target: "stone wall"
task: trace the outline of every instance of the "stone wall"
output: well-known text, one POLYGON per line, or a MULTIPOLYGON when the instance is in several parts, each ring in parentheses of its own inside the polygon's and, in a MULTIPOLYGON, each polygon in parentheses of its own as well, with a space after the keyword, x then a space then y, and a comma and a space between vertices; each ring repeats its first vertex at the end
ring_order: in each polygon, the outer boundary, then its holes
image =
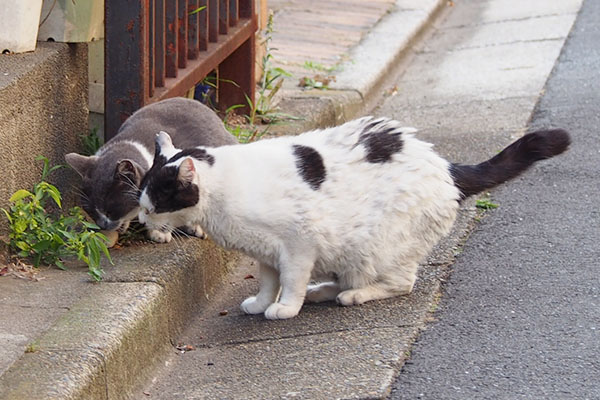
MULTIPOLYGON (((0 55, 0 207, 7 208, 9 204, 8 199, 17 189, 29 189, 40 179, 41 163, 34 160, 39 154, 50 159, 51 165, 64 164, 64 153, 82 150, 79 136, 88 132, 88 84, 87 45, 44 42, 38 42, 37 49, 32 53, 0 55)), ((75 195, 73 188, 79 181, 72 170, 66 168, 53 174, 50 181, 58 186, 68 206, 72 206, 75 195)), ((0 215, 0 234, 6 234, 8 227, 7 221, 4 215, 0 215)))

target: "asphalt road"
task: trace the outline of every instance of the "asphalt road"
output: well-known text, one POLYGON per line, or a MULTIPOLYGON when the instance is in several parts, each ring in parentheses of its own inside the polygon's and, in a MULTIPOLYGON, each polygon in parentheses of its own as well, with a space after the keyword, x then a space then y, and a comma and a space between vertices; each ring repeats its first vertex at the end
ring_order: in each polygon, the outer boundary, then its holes
POLYGON ((401 371, 391 395, 393 399, 599 399, 600 395, 600 221, 598 206, 600 163, 599 129, 600 120, 600 1, 586 0, 530 121, 530 129, 561 126, 572 133, 573 144, 567 153, 550 161, 539 163, 524 176, 493 191, 492 198, 501 207, 488 213, 468 241, 454 266, 434 322, 422 334, 412 350, 412 355, 401 371))

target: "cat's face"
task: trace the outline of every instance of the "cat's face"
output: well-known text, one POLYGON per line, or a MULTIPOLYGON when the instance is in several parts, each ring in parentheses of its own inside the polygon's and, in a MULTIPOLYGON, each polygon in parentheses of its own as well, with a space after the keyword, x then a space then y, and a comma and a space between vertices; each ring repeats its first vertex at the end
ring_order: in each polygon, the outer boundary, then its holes
POLYGON ((95 156, 86 157, 75 153, 65 155, 66 161, 81 175, 83 180, 81 190, 81 206, 101 229, 110 231, 117 230, 123 231, 127 229, 130 220, 136 217, 139 210, 138 197, 142 174, 141 167, 131 160, 123 160, 113 163, 95 156))
POLYGON ((140 188, 141 193, 139 201, 140 209, 138 220, 152 229, 164 231, 180 226, 188 225, 190 223, 188 214, 189 208, 193 207, 199 202, 199 188, 195 181, 196 173, 193 160, 189 157, 185 157, 186 151, 180 151, 174 148, 168 134, 161 132, 157 137, 155 156, 152 167, 145 175, 140 188))

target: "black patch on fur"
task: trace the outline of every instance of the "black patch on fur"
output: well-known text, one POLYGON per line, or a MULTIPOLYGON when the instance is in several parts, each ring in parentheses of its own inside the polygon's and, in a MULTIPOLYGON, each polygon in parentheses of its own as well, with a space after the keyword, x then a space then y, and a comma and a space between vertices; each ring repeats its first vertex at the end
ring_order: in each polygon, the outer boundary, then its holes
POLYGON ((161 154, 160 155, 160 150, 157 145, 152 166, 146 173, 142 179, 140 185, 140 189, 138 193, 138 197, 147 185, 148 183, 148 177, 152 176, 156 171, 160 170, 163 166, 167 164, 167 158, 161 154))
POLYGON ((469 165, 451 164, 450 173, 454 180, 456 187, 461 191, 461 200, 514 178, 530 167, 534 162, 552 157, 565 151, 571 142, 569 135, 566 131, 558 129, 529 133, 507 147, 501 152, 489 160, 476 165, 469 165))
POLYGON ((321 184, 325 181, 326 175, 326 171, 322 157, 314 148, 301 145, 293 145, 293 152, 296 159, 296 166, 300 174, 305 182, 308 183, 313 190, 318 190, 321 184))
POLYGON ((175 166, 165 167, 165 165, 171 162, 187 156, 200 160, 206 160, 210 165, 214 165, 214 157, 208 153, 203 149, 194 148, 182 150, 170 159, 168 160, 161 153, 157 145, 153 165, 144 177, 140 186, 140 195, 145 189, 157 213, 171 212, 196 205, 199 199, 199 191, 197 186, 192 183, 183 183, 178 180, 178 175, 179 167, 175 166))
POLYGON ((214 165, 215 159, 211 154, 208 154, 206 150, 202 148, 188 148, 190 149, 185 149, 181 151, 171 158, 167 163, 170 163, 184 157, 191 157, 199 161, 207 161, 210 166, 214 165))
POLYGON ((154 171, 151 175, 147 174, 148 179, 145 188, 146 192, 155 208, 156 213, 171 212, 196 205, 199 199, 199 191, 197 185, 190 183, 183 183, 178 180, 178 175, 179 167, 175 166, 168 166, 154 171))
POLYGON ((402 132, 395 127, 390 127, 385 125, 386 120, 377 120, 367 124, 359 137, 358 143, 364 145, 367 152, 366 157, 368 162, 373 163, 384 163, 390 161, 392 155, 401 151, 403 147, 403 142, 401 136, 402 132))

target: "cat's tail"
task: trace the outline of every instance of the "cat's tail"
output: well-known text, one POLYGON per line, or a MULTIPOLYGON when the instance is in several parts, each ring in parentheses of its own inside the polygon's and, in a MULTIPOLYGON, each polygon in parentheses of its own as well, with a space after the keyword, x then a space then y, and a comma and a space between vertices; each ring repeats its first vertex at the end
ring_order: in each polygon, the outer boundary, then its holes
POLYGON ((469 165, 451 164, 450 171, 456 186, 460 190, 462 199, 491 188, 504 182, 516 177, 532 165, 536 161, 553 157, 565 151, 571 142, 569 134, 560 128, 551 130, 542 130, 527 134, 507 147, 498 154, 489 160, 476 165, 469 165))

